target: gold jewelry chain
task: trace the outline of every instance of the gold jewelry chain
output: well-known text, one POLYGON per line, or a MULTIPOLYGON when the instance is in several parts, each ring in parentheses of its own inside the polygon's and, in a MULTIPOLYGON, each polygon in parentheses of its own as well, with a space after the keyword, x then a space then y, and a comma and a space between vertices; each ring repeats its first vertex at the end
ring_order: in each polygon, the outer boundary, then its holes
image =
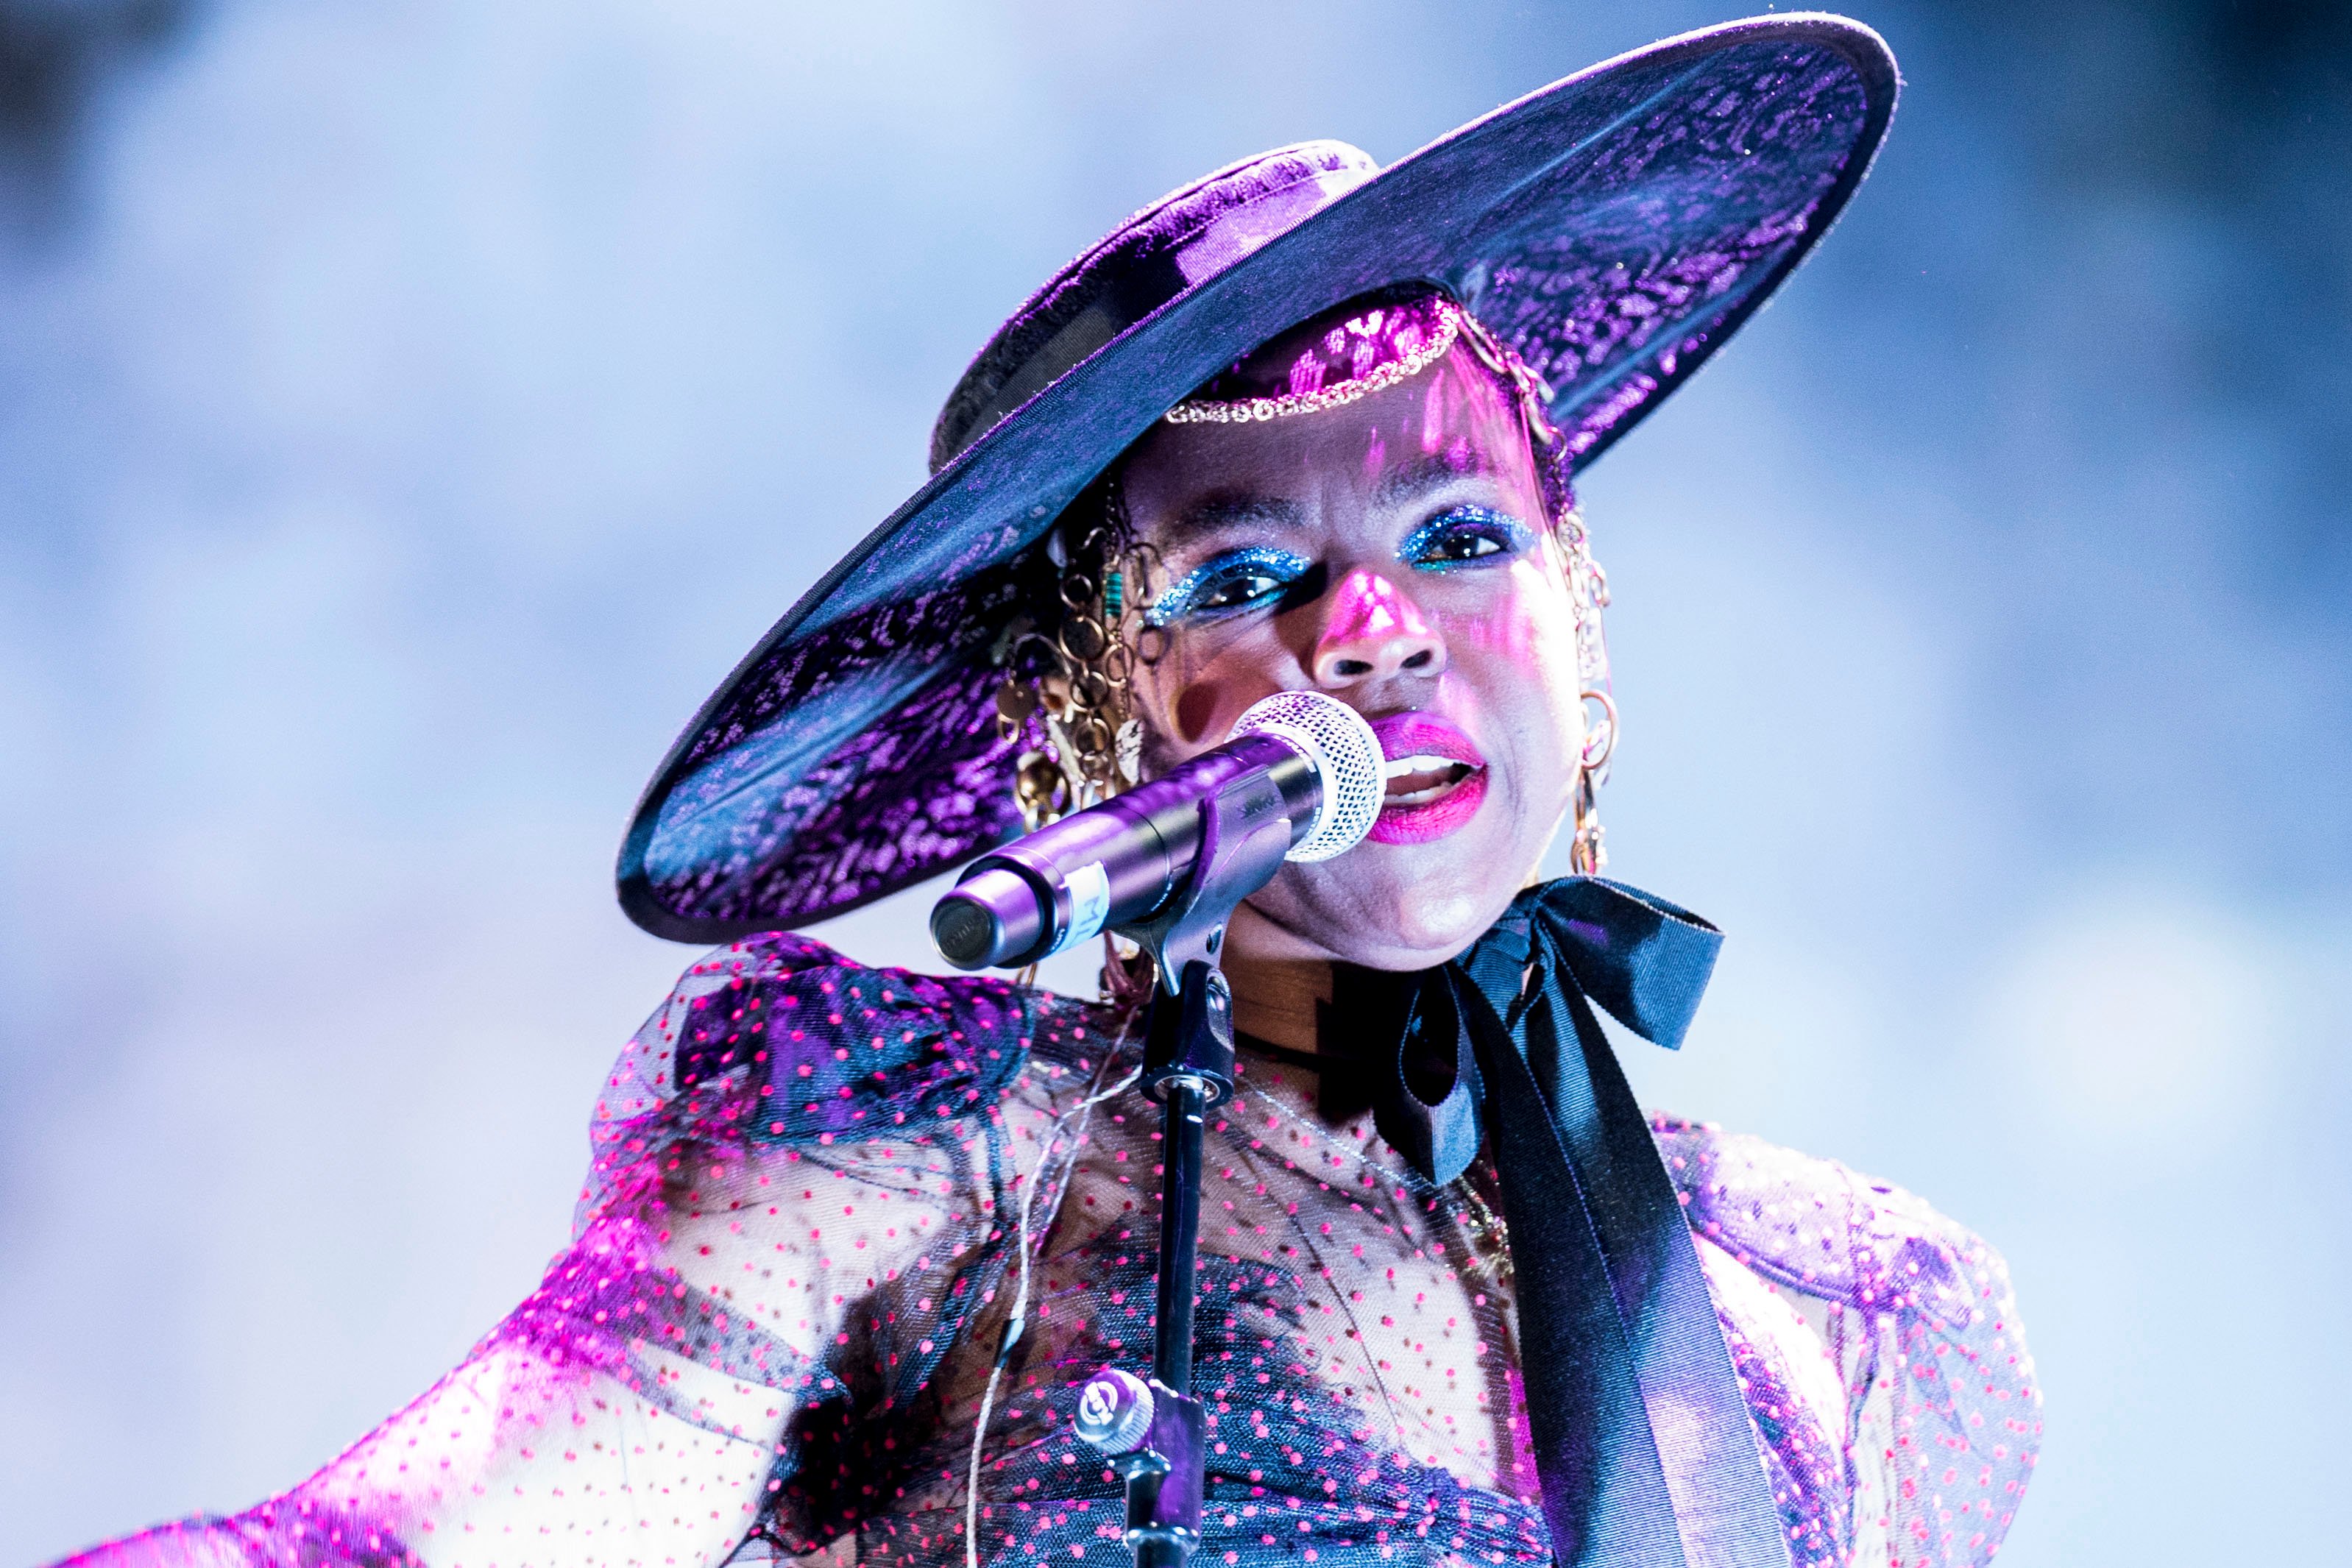
MULTIPOLYGON (((1148 547, 1139 547, 1127 525, 1114 474, 1104 482, 1103 506, 1082 537, 1072 542, 1066 533, 1056 586, 1060 612, 1051 638, 1033 637, 1049 649, 1053 669, 1034 685, 1010 671, 997 696, 1000 730, 1008 741, 1016 739, 1041 707, 1046 744, 1016 758, 1014 791, 1026 831, 1034 832, 1065 814, 1097 804, 1137 782, 1141 731, 1133 711, 1132 678, 1137 653, 1124 635, 1124 619, 1148 603, 1148 547)), ((1123 1014, 1139 1009, 1153 985, 1148 965, 1139 965, 1133 947, 1106 935, 1103 998, 1123 1014)), ((1020 977, 1024 985, 1034 982, 1034 965, 1020 977)))
MULTIPOLYGON (((1050 637, 1025 629, 1014 640, 1045 645, 1050 668, 1034 683, 1010 669, 997 696, 999 730, 1008 743, 1018 738, 1034 715, 1042 717, 1045 747, 1023 752, 1016 759, 1015 794, 1027 831, 1034 831, 1068 812, 1098 803, 1135 782, 1132 678, 1135 653, 1123 634, 1122 617, 1135 603, 1143 567, 1117 507, 1114 479, 1101 516, 1066 551, 1056 578, 1058 610, 1050 637)), ((1010 643, 999 658, 1012 663, 1010 643)))
POLYGON ((1059 715, 1051 714, 1072 779, 1074 801, 1078 808, 1098 803, 1134 781, 1132 773, 1120 768, 1124 728, 1132 722, 1133 654, 1122 632, 1132 554, 1114 476, 1107 481, 1102 512, 1068 555, 1057 586, 1063 612, 1055 639, 1066 685, 1059 715))

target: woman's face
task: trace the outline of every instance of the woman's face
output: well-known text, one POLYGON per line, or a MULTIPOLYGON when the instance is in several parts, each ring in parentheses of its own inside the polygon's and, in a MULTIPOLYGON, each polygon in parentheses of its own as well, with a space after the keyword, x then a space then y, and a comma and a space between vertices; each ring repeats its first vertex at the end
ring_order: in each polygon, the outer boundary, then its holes
POLYGON ((1410 758, 1367 841, 1329 862, 1286 865, 1233 920, 1228 947, 1261 959, 1334 958, 1391 970, 1434 966, 1465 948, 1530 879, 1570 805, 1581 739, 1573 605, 1549 543, 1538 482, 1518 417, 1491 380, 1457 351, 1417 377, 1337 409, 1256 423, 1158 425, 1128 459, 1121 479, 1130 525, 1163 559, 1145 643, 1165 641, 1154 662, 1138 666, 1135 687, 1150 775, 1223 742, 1245 707, 1278 689, 1317 688, 1351 705, 1371 721, 1391 762, 1410 758))

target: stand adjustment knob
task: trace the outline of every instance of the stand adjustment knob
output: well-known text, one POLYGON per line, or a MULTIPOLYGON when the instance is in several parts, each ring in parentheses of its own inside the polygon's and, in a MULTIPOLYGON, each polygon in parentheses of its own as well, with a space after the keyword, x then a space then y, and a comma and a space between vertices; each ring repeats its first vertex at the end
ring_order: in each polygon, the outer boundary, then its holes
POLYGON ((1153 1391, 1141 1380, 1118 1368, 1104 1368, 1082 1386, 1075 1425, 1077 1435, 1108 1457, 1119 1457, 1142 1448, 1151 1428, 1155 1412, 1153 1391))

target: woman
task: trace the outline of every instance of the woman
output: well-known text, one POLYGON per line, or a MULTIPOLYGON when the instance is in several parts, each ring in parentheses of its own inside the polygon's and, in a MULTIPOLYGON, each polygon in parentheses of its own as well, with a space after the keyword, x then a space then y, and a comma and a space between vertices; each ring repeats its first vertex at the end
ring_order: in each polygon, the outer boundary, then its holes
POLYGON ((2039 1435, 2038 1401, 1999 1258, 1916 1201, 1828 1164, 1634 1110, 1592 1008, 1668 1046, 1680 1040, 1717 940, 1695 916, 1585 874, 1537 887, 1537 865, 1565 821, 1580 873, 1602 862, 1593 800, 1616 737, 1600 616, 1608 595, 1572 499, 1572 476, 1699 364, 1787 275, 1858 185, 1892 112, 1894 63, 1865 28, 1814 16, 1735 24, 1638 52, 1538 93, 1384 171, 1338 143, 1291 148, 1232 166, 1149 207, 1034 296, 965 373, 934 433, 933 481, 817 587, 690 725, 642 804, 622 856, 623 903, 650 930, 730 943, 695 965, 624 1054, 594 1113, 594 1162, 571 1251, 457 1371, 299 1487, 246 1513, 155 1530, 89 1554, 111 1562, 712 1563, 826 1551, 882 1563, 1124 1559, 1118 1483, 1072 1432, 1073 1387, 1105 1362, 1140 1367, 1150 1346, 1157 1124, 1129 1084, 1142 976, 1113 953, 1099 1004, 1004 982, 870 970, 785 929, 881 896, 1217 743, 1258 696, 1318 687, 1370 718, 1391 770, 1371 841, 1333 861, 1288 867, 1235 915, 1227 941, 1243 1082, 1210 1130, 1195 1362, 1212 1422, 1203 1562, 1981 1563, 2011 1521, 2039 1435))

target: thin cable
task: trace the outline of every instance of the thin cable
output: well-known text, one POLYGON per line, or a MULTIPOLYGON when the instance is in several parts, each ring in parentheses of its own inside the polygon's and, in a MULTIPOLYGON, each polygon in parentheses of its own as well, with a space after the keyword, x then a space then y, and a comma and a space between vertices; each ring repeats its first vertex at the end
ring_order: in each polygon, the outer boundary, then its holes
MULTIPOLYGON (((967 1487, 966 1568, 979 1568, 977 1535, 981 1477, 986 1432, 1002 1375, 1024 1331, 1032 1286, 1032 1209, 1048 1162, 1059 1146, 1060 1138, 1073 1117, 1084 1116, 1072 1146, 1072 1157, 1063 1165, 1054 1199, 1046 1213, 1043 1228, 1050 1231, 1075 1170, 1076 1147, 1082 1146, 1093 1107, 1131 1088, 1140 1076, 1140 1062, 1121 1080, 1108 1088, 1097 1091, 1055 1118, 1023 1191, 1018 1220, 1019 1275, 1015 1297, 984 1389, 971 1445, 967 1487)), ((1131 1012, 1104 1056, 1097 1084, 1130 1038, 1136 1015, 1131 1012)))

